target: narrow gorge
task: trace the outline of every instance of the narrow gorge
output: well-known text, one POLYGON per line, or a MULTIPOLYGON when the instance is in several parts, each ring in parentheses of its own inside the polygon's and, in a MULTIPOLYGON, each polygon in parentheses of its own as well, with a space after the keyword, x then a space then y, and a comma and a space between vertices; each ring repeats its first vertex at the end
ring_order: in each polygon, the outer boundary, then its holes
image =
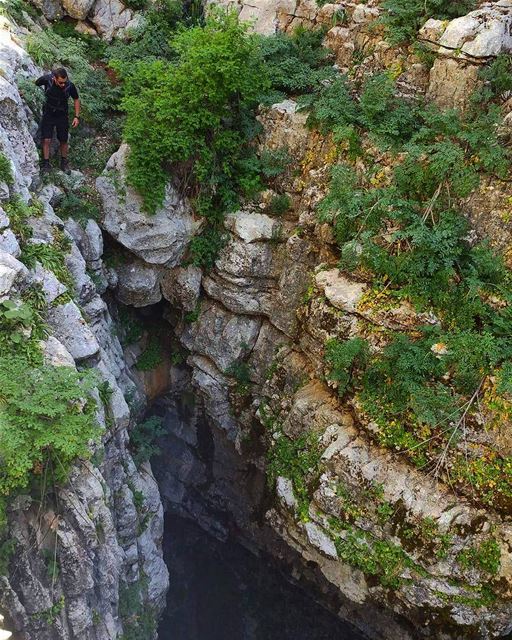
POLYGON ((512 0, 375 0, 328 3, 317 0, 0 0, 0 615, 13 640, 481 640, 512 638, 512 0), (56 66, 64 66, 79 89, 83 116, 70 137, 70 172, 40 170, 40 115, 45 95, 33 81, 56 66))

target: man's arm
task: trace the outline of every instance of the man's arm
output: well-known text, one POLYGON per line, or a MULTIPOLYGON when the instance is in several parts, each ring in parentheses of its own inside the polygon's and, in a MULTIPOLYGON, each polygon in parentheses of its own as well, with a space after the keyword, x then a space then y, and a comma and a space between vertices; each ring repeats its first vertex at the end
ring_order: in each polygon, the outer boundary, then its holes
POLYGON ((75 98, 77 99, 74 99, 74 109, 75 115, 72 123, 72 127, 75 128, 77 127, 79 123, 80 107, 80 102, 79 98, 75 98))
POLYGON ((46 85, 48 80, 46 75, 43 75, 35 81, 35 84, 38 86, 44 86, 46 85))
POLYGON ((80 110, 81 106, 78 92, 75 85, 71 83, 70 95, 74 102, 74 118, 72 123, 72 127, 75 128, 79 125, 79 120, 80 110))

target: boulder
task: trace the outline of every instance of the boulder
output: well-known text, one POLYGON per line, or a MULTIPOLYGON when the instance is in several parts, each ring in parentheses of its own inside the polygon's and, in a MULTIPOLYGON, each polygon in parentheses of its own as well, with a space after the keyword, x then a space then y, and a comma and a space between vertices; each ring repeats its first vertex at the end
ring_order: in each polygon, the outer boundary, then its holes
POLYGON ((99 344, 81 314, 80 310, 74 302, 70 301, 69 303, 49 308, 47 320, 49 325, 53 331, 54 335, 66 348, 76 361, 85 360, 97 354, 99 350, 99 344))
POLYGON ((94 25, 99 35, 105 40, 110 41, 115 35, 119 35, 125 28, 135 27, 138 21, 134 17, 133 11, 127 7, 118 0, 96 0, 89 14, 89 19, 94 25))
POLYGON ((65 11, 69 16, 78 20, 84 20, 87 16, 89 12, 94 4, 95 0, 62 0, 62 6, 65 11))
POLYGON ((258 213, 240 211, 226 216, 225 226, 246 243, 251 243, 257 241, 274 239, 279 227, 279 223, 275 220, 266 215, 258 213))
POLYGON ((203 301, 201 308, 201 312, 197 321, 190 323, 185 326, 181 336, 181 340, 185 347, 195 354, 199 354, 210 358, 216 365, 221 372, 225 372, 233 363, 247 355, 253 347, 257 339, 261 325, 261 319, 235 315, 229 312, 215 302, 203 301))
POLYGON ((166 264, 171 267, 176 266, 181 260, 194 231, 194 223, 190 207, 169 182, 166 188, 165 200, 161 208, 153 215, 144 213, 140 196, 131 188, 126 185, 126 159, 130 148, 124 144, 109 160, 104 174, 98 178, 96 184, 103 201, 105 216, 101 226, 116 240, 146 262, 152 264, 166 264))
POLYGON ((161 288, 163 296, 174 305, 177 305, 185 311, 190 312, 195 309, 199 299, 202 277, 202 273, 201 269, 193 265, 185 267, 177 267, 172 270, 166 270, 161 281, 161 288))
POLYGON ((161 274, 161 268, 146 264, 139 260, 135 259, 127 262, 116 268, 118 279, 118 287, 116 293, 118 300, 124 304, 139 307, 149 306, 155 304, 161 300, 162 296, 159 283, 161 274))
POLYGON ((323 290, 326 297, 331 304, 338 309, 352 313, 356 311, 358 303, 367 287, 365 284, 354 282, 347 279, 337 269, 326 271, 321 271, 316 275, 315 280, 318 287, 323 290))
POLYGON ((512 51, 512 37, 511 33, 512 21, 512 4, 507 0, 502 0, 496 3, 485 3, 481 8, 466 15, 455 19, 450 22, 439 40, 439 44, 443 50, 458 51, 463 55, 474 58, 487 58, 512 51))
POLYGON ((28 273, 28 271, 24 265, 11 255, 4 251, 0 251, 0 296, 4 296, 8 294, 14 285, 21 282, 25 278, 28 273))

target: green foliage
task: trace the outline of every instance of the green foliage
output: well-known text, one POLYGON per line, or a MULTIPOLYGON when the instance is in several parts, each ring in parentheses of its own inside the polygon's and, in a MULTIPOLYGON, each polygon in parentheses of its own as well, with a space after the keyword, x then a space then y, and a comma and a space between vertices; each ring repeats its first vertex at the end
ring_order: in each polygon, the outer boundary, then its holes
POLYGON ((0 576, 4 576, 8 575, 9 571, 9 565, 11 560, 15 554, 16 550, 16 540, 12 538, 8 539, 0 542, 0 576))
POLYGON ((257 98, 268 84, 265 79, 265 69, 258 51, 255 37, 246 34, 246 28, 238 23, 235 15, 218 13, 209 17, 204 27, 196 27, 179 33, 171 44, 178 58, 174 64, 158 61, 140 64, 127 84, 127 94, 123 102, 127 115, 125 135, 132 148, 128 161, 128 182, 143 195, 146 209, 153 213, 163 201, 165 185, 167 181, 166 164, 192 162, 192 175, 200 186, 201 211, 214 225, 221 218, 224 210, 233 208, 237 204, 240 163, 247 155, 244 127, 245 121, 257 106, 257 98))
POLYGON ((124 5, 133 10, 141 10, 147 7, 148 1, 146 0, 124 0, 124 5))
POLYGON ((82 187, 78 190, 68 190, 55 206, 55 210, 63 220, 70 218, 78 222, 84 227, 90 219, 99 222, 101 218, 101 209, 99 203, 98 194, 93 189, 86 187, 82 187))
POLYGON ((298 513, 301 520, 305 521, 309 520, 308 510, 312 492, 312 487, 318 479, 321 472, 320 464, 321 458, 321 449, 317 434, 310 432, 293 440, 281 432, 277 440, 273 440, 272 445, 268 452, 267 477, 272 486, 279 475, 292 481, 295 495, 298 503, 298 513))
POLYGON ((59 36, 65 38, 69 38, 85 45, 86 45, 84 52, 90 62, 98 61, 103 59, 108 48, 106 42, 99 37, 77 31, 75 22, 64 20, 53 22, 52 27, 53 31, 59 36))
POLYGON ((172 60, 177 56, 171 48, 170 42, 178 26, 183 24, 186 20, 183 3, 176 0, 155 0, 144 14, 144 19, 138 26, 130 30, 125 37, 113 41, 106 50, 106 58, 111 68, 115 70, 119 77, 125 81, 136 73, 139 63, 147 63, 162 59, 172 60))
POLYGON ((393 44, 400 44, 415 39, 419 29, 429 18, 446 19, 452 19, 467 14, 476 7, 476 0, 384 0, 383 6, 385 13, 381 21, 386 27, 388 41, 393 44))
POLYGON ((60 572, 60 566, 55 553, 55 549, 43 549, 43 556, 45 563, 48 577, 51 582, 53 582, 58 579, 60 572))
POLYGON ((65 252, 57 244, 37 243, 31 243, 24 246, 20 260, 29 268, 34 268, 39 261, 43 267, 53 272, 59 281, 67 287, 68 291, 74 291, 74 280, 65 263, 65 252))
POLYGON ((334 541, 339 559, 359 569, 364 573, 371 576, 376 576, 384 587, 395 589, 399 588, 403 582, 401 575, 406 569, 415 569, 416 565, 399 546, 384 540, 377 540, 368 533, 354 527, 341 526, 345 531, 335 537, 334 541))
POLYGON ((491 97, 506 98, 512 89, 512 56, 509 54, 500 54, 487 66, 483 67, 480 72, 480 76, 486 84, 484 91, 483 97, 491 97))
POLYGON ((475 567, 491 575, 496 575, 499 571, 501 564, 501 552, 499 544, 494 538, 490 538, 479 545, 462 551, 458 554, 457 559, 460 565, 466 569, 470 569, 475 567))
POLYGON ((24 27, 30 26, 30 20, 25 19, 27 15, 29 19, 34 19, 39 17, 36 8, 30 3, 23 0, 5 0, 0 7, 0 15, 5 15, 12 19, 17 25, 24 27))
MULTIPOLYGON (((390 331, 385 334, 385 347, 356 366, 360 406, 377 426, 377 436, 383 445, 406 452, 419 467, 440 456, 443 446, 456 444, 462 416, 468 414, 468 403, 487 376, 499 376, 499 389, 505 389, 501 372, 512 367, 512 350, 506 338, 512 330, 510 274, 503 261, 487 244, 470 241, 470 227, 457 199, 465 198, 477 187, 484 172, 506 180, 510 174, 511 151, 498 140, 499 108, 494 102, 496 95, 507 89, 505 63, 500 61, 493 70, 487 69, 490 94, 479 93, 465 114, 417 105, 395 97, 393 84, 386 75, 377 75, 365 82, 357 104, 356 91, 344 78, 323 89, 310 100, 310 124, 326 132, 333 131, 335 139, 368 133, 379 147, 402 153, 386 186, 374 186, 373 177, 342 164, 333 168, 330 191, 318 207, 320 221, 331 222, 340 251, 340 268, 371 279, 376 301, 383 292, 396 308, 404 299, 413 303, 418 311, 434 313, 439 323, 415 328, 414 335, 390 331)), ((483 502, 490 504, 512 495, 511 477, 508 458, 459 460, 456 452, 450 478, 473 486, 483 502)), ((339 353, 339 343, 327 344, 326 359, 343 394, 352 377, 350 343, 339 353)), ((348 156, 360 155, 353 139, 348 146, 348 156)))
POLYGON ((157 336, 152 335, 148 340, 148 343, 145 350, 138 358, 135 367, 141 371, 149 371, 154 369, 161 364, 163 360, 160 341, 157 336))
POLYGON ((246 395, 249 391, 251 383, 250 372, 250 368, 247 362, 243 361, 235 361, 225 371, 226 375, 234 378, 236 382, 236 391, 241 395, 246 395))
POLYGON ((35 201, 31 204, 25 203, 20 196, 16 194, 7 202, 3 205, 10 221, 10 226, 13 232, 22 246, 26 242, 32 237, 32 229, 28 223, 29 218, 34 217, 40 217, 42 210, 39 202, 35 201))
POLYGON ((216 259, 221 250, 225 245, 227 241, 227 235, 216 226, 209 226, 200 234, 194 236, 189 244, 190 263, 200 267, 204 267, 207 271, 213 268, 216 259))
POLYGON ((69 367, 32 366, 22 357, 7 357, 3 354, 0 358, 0 448, 2 463, 0 474, 0 494, 7 495, 17 489, 27 487, 34 467, 50 464, 57 478, 64 479, 71 464, 76 457, 89 457, 88 441, 98 438, 99 428, 95 419, 95 402, 89 397, 96 384, 96 377, 92 371, 78 372, 69 367))
POLYGON ((162 419, 156 415, 151 417, 137 424, 130 432, 130 441, 134 463, 138 466, 145 462, 150 460, 154 456, 160 454, 160 449, 156 444, 156 440, 165 434, 165 428, 162 419))
POLYGON ((30 35, 27 41, 27 50, 37 64, 48 69, 61 64, 69 70, 71 78, 78 88, 82 104, 82 113, 84 121, 100 129, 108 119, 111 110, 116 108, 118 98, 116 89, 110 82, 106 74, 102 69, 95 68, 89 63, 87 55, 88 45, 84 40, 60 36, 51 28, 30 35))
POLYGON ((281 216, 287 213, 290 209, 292 205, 292 201, 290 197, 286 194, 278 194, 273 196, 268 206, 268 212, 272 214, 272 215, 281 216))
POLYGON ((24 76, 20 73, 16 76, 16 81, 21 95, 24 101, 35 115, 41 113, 45 100, 44 94, 40 87, 36 86, 33 78, 24 76))
POLYGON ((129 584, 121 584, 119 592, 119 615, 123 624, 123 633, 118 640, 149 640, 154 637, 157 625, 157 620, 154 610, 144 602, 145 594, 147 587, 147 579, 142 579, 137 582, 129 584))
POLYGON ((7 157, 2 153, 0 151, 0 182, 5 182, 8 186, 12 186, 14 181, 11 164, 7 157))
POLYGON ((142 322, 138 317, 135 311, 130 307, 123 305, 118 305, 118 317, 121 330, 121 343, 126 346, 136 343, 143 337, 144 330, 144 326, 142 322))
POLYGON ((279 101, 290 95, 309 93, 319 88, 324 80, 335 75, 334 71, 331 66, 330 52, 321 46, 325 33, 323 29, 309 30, 299 26, 291 36, 280 33, 274 36, 266 37, 260 37, 260 47, 271 84, 269 93, 262 95, 261 101, 267 104, 271 104, 279 101))
POLYGON ((360 338, 354 338, 341 343, 335 339, 330 340, 326 343, 325 352, 325 359, 330 367, 330 371, 329 378, 338 383, 338 393, 342 397, 350 388, 357 371, 364 370, 367 364, 369 357, 369 350, 368 343, 364 340, 360 338))

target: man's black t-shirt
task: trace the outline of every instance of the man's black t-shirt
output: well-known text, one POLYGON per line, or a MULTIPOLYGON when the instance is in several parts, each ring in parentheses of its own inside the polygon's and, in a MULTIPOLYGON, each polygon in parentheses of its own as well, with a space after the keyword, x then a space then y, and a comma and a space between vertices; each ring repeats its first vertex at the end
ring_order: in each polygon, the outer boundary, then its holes
POLYGON ((68 98, 70 97, 75 100, 79 98, 78 92, 75 86, 71 81, 65 89, 62 89, 54 83, 52 74, 48 74, 40 77, 36 82, 36 86, 44 86, 46 97, 45 112, 49 112, 57 115, 58 113, 67 115, 68 111, 68 98))

